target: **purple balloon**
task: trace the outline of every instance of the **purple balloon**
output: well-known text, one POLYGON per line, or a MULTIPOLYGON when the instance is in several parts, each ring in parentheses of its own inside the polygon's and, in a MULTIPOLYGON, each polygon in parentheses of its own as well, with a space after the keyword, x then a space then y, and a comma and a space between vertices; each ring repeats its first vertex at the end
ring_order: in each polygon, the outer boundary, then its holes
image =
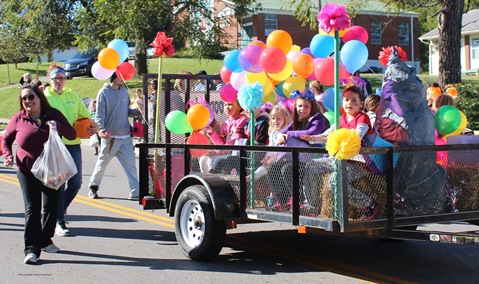
POLYGON ((245 70, 248 72, 254 73, 258 73, 263 71, 263 69, 260 64, 260 56, 263 50, 264 49, 259 46, 255 45, 248 45, 241 50, 239 56, 238 55, 238 60, 240 64, 243 68, 245 70))
POLYGON ((301 49, 300 53, 302 54, 306 54, 310 55, 313 59, 317 57, 316 56, 312 54, 311 49, 308 47, 301 49))

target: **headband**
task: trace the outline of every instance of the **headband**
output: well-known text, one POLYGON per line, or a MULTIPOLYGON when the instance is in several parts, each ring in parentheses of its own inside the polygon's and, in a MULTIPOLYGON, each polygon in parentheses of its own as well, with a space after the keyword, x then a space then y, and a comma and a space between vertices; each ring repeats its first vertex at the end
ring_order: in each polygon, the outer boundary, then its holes
POLYGON ((302 93, 298 90, 293 91, 290 95, 290 99, 295 99, 300 98, 308 100, 313 102, 317 101, 315 100, 315 96, 314 94, 311 90, 307 89, 302 93))
POLYGON ((53 75, 57 73, 62 73, 60 74, 66 75, 65 71, 64 70, 60 68, 55 68, 57 69, 53 69, 50 73, 50 78, 53 78, 53 75))

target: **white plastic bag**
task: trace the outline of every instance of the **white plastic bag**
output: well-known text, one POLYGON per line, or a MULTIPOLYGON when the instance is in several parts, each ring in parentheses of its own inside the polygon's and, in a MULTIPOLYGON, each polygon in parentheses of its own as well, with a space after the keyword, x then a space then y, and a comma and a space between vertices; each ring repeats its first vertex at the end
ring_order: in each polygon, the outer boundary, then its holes
POLYGON ((34 176, 40 180, 45 186, 56 190, 61 186, 69 179, 77 173, 77 169, 74 161, 63 142, 55 127, 50 126, 49 139, 44 143, 44 148, 41 154, 35 162, 31 170, 34 176))
POLYGON ((90 136, 89 141, 89 145, 92 147, 98 147, 100 145, 98 135, 96 134, 94 134, 90 136))

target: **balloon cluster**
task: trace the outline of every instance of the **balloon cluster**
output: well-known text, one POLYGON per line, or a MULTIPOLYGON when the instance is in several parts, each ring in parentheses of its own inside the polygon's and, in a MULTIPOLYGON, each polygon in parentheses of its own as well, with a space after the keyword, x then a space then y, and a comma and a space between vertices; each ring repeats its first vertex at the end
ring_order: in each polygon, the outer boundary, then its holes
MULTIPOLYGON (((316 80, 325 85, 334 85, 334 58, 330 56, 334 53, 334 37, 323 32, 313 37, 309 47, 301 49, 293 44, 290 34, 282 30, 276 30, 269 34, 265 42, 255 40, 240 50, 232 50, 225 55, 224 64, 220 71, 220 76, 226 84, 220 91, 221 98, 228 103, 238 99, 238 92, 243 85, 258 82, 263 87, 264 93, 262 103, 270 102, 274 103, 277 99, 276 95, 287 100, 294 90, 304 91, 306 84, 306 80, 316 80)), ((366 62, 368 58, 368 50, 365 44, 369 38, 366 30, 359 26, 353 26, 341 33, 344 44, 340 54, 340 79, 345 80, 352 73, 360 69, 366 62)))
POLYGON ((466 127, 467 123, 467 119, 464 113, 455 107, 451 105, 446 105, 439 108, 436 112, 434 116, 435 128, 440 138, 441 137, 445 137, 454 136, 458 135, 463 132, 466 127))
POLYGON ((114 39, 108 44, 107 48, 101 50, 98 55, 98 61, 94 63, 92 67, 91 72, 94 77, 99 80, 104 80, 110 78, 115 72, 118 77, 124 80, 129 80, 133 78, 135 74, 135 69, 133 65, 124 61, 128 58, 129 50, 128 44, 124 41, 120 39, 114 39))

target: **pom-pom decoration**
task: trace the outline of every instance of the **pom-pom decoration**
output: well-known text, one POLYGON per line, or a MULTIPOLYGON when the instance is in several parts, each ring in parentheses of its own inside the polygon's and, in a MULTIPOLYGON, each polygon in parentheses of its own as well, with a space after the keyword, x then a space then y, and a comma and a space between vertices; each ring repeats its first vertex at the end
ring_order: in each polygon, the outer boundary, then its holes
POLYGON ((347 12, 345 7, 337 4, 330 3, 323 6, 320 12, 317 17, 319 24, 319 28, 329 34, 330 32, 335 31, 340 31, 350 27, 351 23, 351 19, 347 12))
POLYGON ((255 82, 252 84, 245 83, 240 89, 238 93, 238 102, 243 109, 249 110, 253 110, 261 107, 264 94, 264 90, 261 84, 257 82, 255 82))
POLYGON ((175 53, 175 49, 172 44, 173 38, 168 38, 164 32, 158 32, 156 36, 154 41, 149 45, 153 47, 153 55, 159 57, 163 55, 167 55, 165 56, 170 57, 175 53))
POLYGON ((361 147, 361 140, 358 133, 353 129, 346 129, 342 128, 334 131, 329 134, 326 145, 326 149, 330 155, 335 157, 336 159, 341 160, 350 159, 358 155, 361 147))

